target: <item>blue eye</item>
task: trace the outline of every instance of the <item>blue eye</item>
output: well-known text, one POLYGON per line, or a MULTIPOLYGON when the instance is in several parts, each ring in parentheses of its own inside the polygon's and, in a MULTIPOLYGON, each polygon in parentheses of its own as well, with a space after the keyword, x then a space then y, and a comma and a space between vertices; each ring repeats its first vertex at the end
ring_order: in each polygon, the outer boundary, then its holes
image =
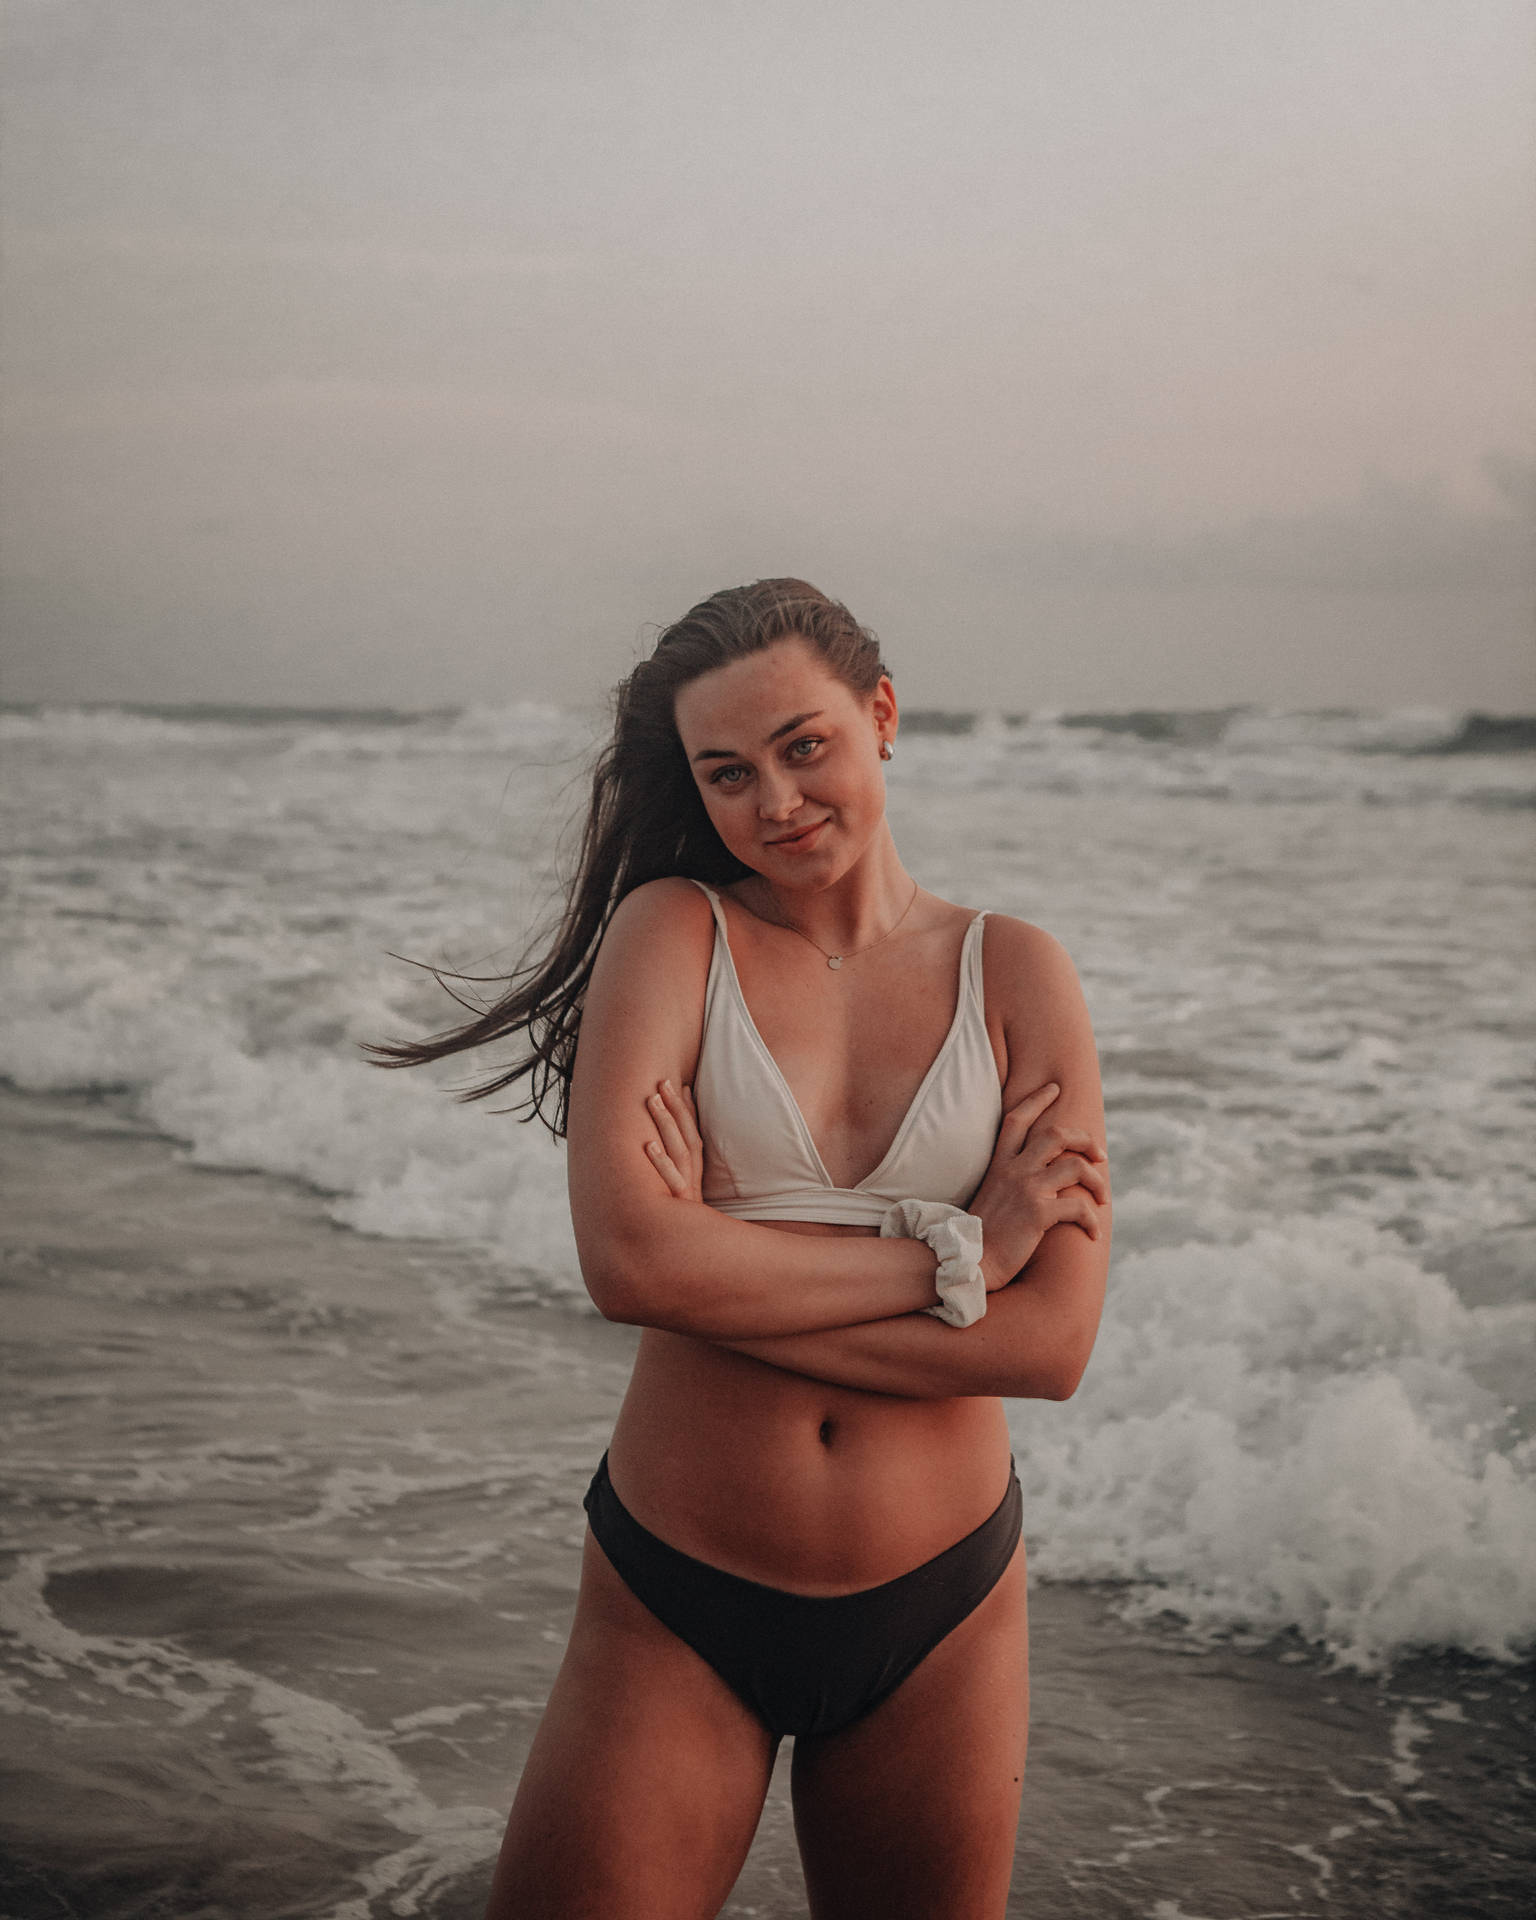
POLYGON ((738 766, 726 766, 716 771, 711 777, 711 784, 720 785, 736 785, 744 774, 744 769, 738 766))
POLYGON ((808 758, 823 742, 819 737, 811 736, 805 736, 793 742, 789 750, 791 755, 804 759, 808 758))

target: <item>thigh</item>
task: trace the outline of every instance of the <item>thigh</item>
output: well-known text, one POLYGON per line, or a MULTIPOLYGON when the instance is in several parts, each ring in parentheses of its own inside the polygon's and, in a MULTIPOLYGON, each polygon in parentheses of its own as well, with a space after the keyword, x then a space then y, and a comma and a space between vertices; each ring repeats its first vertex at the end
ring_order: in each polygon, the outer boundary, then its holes
POLYGON ((1004 1575, 977 1609, 952 1631, 880 1707, 841 1733, 796 1744, 793 1775, 795 1817, 814 1920, 997 1920, 1004 1912, 1013 1860, 1027 1736, 1028 1681, 1025 1555, 1021 1544, 1004 1575))
POLYGON ((652 1920, 705 1920, 723 1904, 747 1854, 762 1807, 776 1743, 763 1725, 696 1653, 657 1621, 625 1586, 589 1533, 585 1546, 581 1587, 569 1645, 519 1784, 493 1884, 487 1920, 609 1920, 628 1913, 652 1920))

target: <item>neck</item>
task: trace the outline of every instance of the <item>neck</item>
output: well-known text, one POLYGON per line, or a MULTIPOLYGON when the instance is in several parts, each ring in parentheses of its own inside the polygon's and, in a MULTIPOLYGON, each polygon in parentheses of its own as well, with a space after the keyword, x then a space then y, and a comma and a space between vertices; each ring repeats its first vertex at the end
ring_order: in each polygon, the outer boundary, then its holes
POLYGON ((814 890, 773 887, 760 875, 743 885, 744 903, 761 918, 793 928, 828 953, 850 953, 883 937, 912 903, 915 884, 903 866, 888 827, 883 822, 878 835, 853 868, 830 886, 814 890))

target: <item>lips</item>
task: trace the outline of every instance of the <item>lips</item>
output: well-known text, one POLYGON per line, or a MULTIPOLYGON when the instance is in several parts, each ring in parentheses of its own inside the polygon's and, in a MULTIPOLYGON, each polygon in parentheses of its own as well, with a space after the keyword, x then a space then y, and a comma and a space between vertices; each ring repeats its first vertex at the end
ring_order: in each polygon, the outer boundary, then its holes
POLYGON ((808 851, 820 837, 822 829, 827 826, 828 820, 824 818, 805 827, 765 843, 774 849, 790 853, 808 851))

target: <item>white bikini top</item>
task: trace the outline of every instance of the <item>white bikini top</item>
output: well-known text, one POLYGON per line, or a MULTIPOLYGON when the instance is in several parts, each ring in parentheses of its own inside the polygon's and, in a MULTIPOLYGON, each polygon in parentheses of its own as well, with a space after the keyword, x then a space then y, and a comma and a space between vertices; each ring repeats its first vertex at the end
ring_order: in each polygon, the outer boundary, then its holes
POLYGON ((956 1007, 949 1031, 878 1166, 852 1189, 834 1186, 788 1083, 762 1038, 744 999, 731 955, 723 909, 717 893, 696 881, 710 900, 716 924, 694 1088, 695 1107, 706 1151, 702 1199, 725 1214, 752 1220, 795 1220, 878 1226, 891 1203, 911 1197, 967 1205, 990 1163, 1002 1112, 1001 1086, 984 1016, 981 937, 984 913, 973 917, 962 945, 956 1007))

